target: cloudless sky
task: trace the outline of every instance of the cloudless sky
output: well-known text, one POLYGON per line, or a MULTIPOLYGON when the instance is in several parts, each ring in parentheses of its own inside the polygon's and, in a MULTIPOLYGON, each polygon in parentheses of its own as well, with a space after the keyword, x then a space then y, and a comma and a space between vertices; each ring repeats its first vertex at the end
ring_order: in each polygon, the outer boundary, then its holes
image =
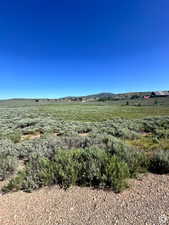
POLYGON ((169 0, 50 0, 5 0, 0 2, 0 98, 27 97, 43 97, 54 98, 71 95, 83 95, 101 92, 111 92, 116 93, 123 92, 153 90, 169 90, 169 0))

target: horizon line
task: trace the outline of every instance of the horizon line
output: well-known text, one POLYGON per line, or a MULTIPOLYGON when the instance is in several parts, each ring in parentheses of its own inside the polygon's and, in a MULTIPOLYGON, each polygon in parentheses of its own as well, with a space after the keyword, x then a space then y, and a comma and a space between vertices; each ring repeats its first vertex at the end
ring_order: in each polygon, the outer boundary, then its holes
POLYGON ((46 99, 47 101, 48 99, 52 100, 65 98, 78 97, 84 97, 93 95, 106 94, 112 94, 117 95, 122 94, 137 93, 151 92, 158 91, 166 91, 164 90, 152 90, 154 91, 150 90, 152 91, 139 91, 123 92, 114 93, 112 92, 99 92, 91 94, 81 95, 66 95, 62 97, 51 97, 53 98, 45 97, 14 97, 4 98, 0 98, 0 101, 7 100, 33 100, 37 99, 42 100, 46 99))

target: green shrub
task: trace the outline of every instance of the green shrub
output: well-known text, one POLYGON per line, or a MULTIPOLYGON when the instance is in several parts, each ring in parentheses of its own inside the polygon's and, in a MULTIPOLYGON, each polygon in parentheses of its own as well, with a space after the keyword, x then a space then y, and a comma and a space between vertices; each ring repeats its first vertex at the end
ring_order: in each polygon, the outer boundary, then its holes
POLYGON ((156 129, 155 132, 155 136, 158 138, 164 138, 168 139, 169 137, 169 129, 156 129))
POLYGON ((116 156, 112 156, 109 161, 106 167, 106 171, 105 178, 107 186, 112 188, 114 192, 119 192, 123 190, 128 187, 128 185, 125 179, 129 177, 129 171, 128 167, 126 163, 120 161, 116 156))
POLYGON ((116 134, 117 137, 120 137, 126 139, 135 139, 139 137, 139 134, 135 132, 130 130, 127 128, 121 128, 123 129, 119 129, 116 134))
POLYGON ((31 162, 28 163, 24 172, 25 175, 24 175, 21 187, 21 189, 27 192, 31 192, 34 190, 44 186, 52 185, 54 181, 53 172, 53 163, 50 163, 50 160, 46 158, 39 158, 35 159, 31 162))
POLYGON ((154 153, 150 161, 150 170, 153 172, 161 174, 165 173, 169 173, 169 150, 161 150, 159 151, 154 153))
POLYGON ((73 154, 73 158, 76 163, 76 167, 78 171, 77 184, 79 185, 92 186, 99 187, 107 185, 103 182, 104 173, 105 175, 105 170, 108 160, 108 156, 105 151, 102 150, 97 148, 89 148, 91 149, 80 150, 77 155, 77 151, 73 154))
POLYGON ((22 189, 22 187, 25 177, 26 176, 24 172, 18 172, 17 176, 11 179, 8 183, 8 184, 3 187, 2 186, 2 191, 3 193, 7 193, 11 191, 18 191, 22 189))
POLYGON ((10 175, 13 174, 17 166, 17 152, 14 145, 11 141, 7 140, 0 140, 0 180, 4 180, 6 178, 10 175))
POLYGON ((18 155, 18 151, 17 153, 16 147, 13 142, 7 139, 3 140, 0 140, 0 155, 2 154, 6 156, 10 156, 14 157, 13 156, 17 157, 18 155))
POLYGON ((14 143, 19 143, 21 139, 21 133, 17 131, 13 133, 9 133, 7 136, 8 140, 9 139, 14 143))
POLYGON ((135 176, 138 174, 136 173, 142 172, 146 170, 148 165, 148 160, 144 152, 140 150, 137 150, 127 145, 120 142, 118 143, 113 143, 111 148, 109 151, 111 154, 117 156, 118 158, 126 163, 127 163, 131 177, 135 176))
POLYGON ((52 174, 53 172, 52 168, 53 164, 50 160, 46 158, 42 158, 37 155, 32 155, 32 159, 27 163, 25 168, 23 171, 19 171, 16 176, 17 177, 12 178, 7 185, 3 187, 2 191, 7 192, 12 191, 23 190, 27 192, 31 192, 34 190, 39 188, 43 186, 52 184, 53 180, 52 174))
POLYGON ((59 184, 62 187, 66 189, 72 185, 75 185, 77 180, 78 171, 76 167, 76 163, 73 159, 72 151, 65 151, 61 150, 57 152, 54 159, 54 176, 55 182, 59 184))
POLYGON ((39 122, 39 119, 32 119, 28 118, 30 119, 26 118, 25 120, 25 118, 17 122, 17 127, 15 128, 21 128, 21 129, 29 127, 34 126, 39 122))
POLYGON ((4 180, 6 178, 10 175, 11 175, 15 172, 17 165, 17 159, 14 157, 6 155, 1 153, 0 156, 0 180, 4 180))
POLYGON ((80 149, 78 150, 60 150, 56 152, 54 157, 51 160, 47 158, 36 155, 32 156, 32 158, 26 165, 26 169, 22 172, 18 172, 17 176, 10 181, 3 189, 4 192, 14 191, 20 189, 25 191, 30 192, 35 189, 48 185, 57 184, 66 189, 72 185, 76 184, 82 186, 107 187, 111 188, 116 192, 123 190, 126 186, 126 182, 125 180, 128 176, 128 168, 126 163, 120 161, 117 157, 108 155, 105 151, 98 149, 80 149))

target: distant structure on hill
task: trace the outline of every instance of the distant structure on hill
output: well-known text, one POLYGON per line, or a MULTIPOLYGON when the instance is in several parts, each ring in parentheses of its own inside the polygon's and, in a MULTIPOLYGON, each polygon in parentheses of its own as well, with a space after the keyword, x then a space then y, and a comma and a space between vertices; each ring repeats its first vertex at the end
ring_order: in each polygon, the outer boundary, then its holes
POLYGON ((151 97, 168 97, 169 95, 169 91, 156 91, 158 92, 153 92, 151 93, 151 97))
POLYGON ((144 96, 144 99, 148 99, 152 96, 144 96))

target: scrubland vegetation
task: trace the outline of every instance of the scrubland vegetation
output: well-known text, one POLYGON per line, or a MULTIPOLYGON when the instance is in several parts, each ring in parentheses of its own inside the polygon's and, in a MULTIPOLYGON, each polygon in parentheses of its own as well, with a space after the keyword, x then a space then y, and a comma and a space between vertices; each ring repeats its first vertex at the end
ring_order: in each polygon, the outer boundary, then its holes
POLYGON ((128 187, 128 178, 136 178, 139 173, 143 173, 149 171, 156 173, 169 173, 169 105, 134 106, 130 105, 118 105, 107 103, 73 104, 61 103, 31 105, 23 104, 21 108, 19 103, 14 105, 10 104, 6 104, 0 105, 0 180, 8 179, 7 184, 1 189, 4 193, 12 191, 22 190, 28 192, 44 186, 57 184, 66 189, 72 185, 87 186, 98 188, 109 188, 118 193, 128 187), (23 164, 22 168, 18 165, 23 164))

